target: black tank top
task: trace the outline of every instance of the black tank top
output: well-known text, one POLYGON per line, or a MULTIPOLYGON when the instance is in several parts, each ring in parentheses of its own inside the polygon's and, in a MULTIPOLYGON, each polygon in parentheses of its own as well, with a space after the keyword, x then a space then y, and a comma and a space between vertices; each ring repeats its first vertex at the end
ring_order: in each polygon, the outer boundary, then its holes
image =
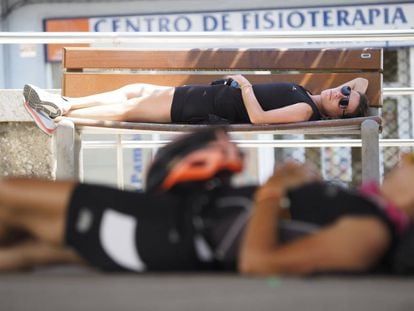
MULTIPOLYGON (((321 119, 321 115, 316 105, 309 95, 309 92, 299 85, 294 83, 268 83, 266 84, 257 84, 253 85, 253 91, 261 107, 266 111, 281 108, 303 102, 309 104, 313 112, 309 120, 312 121, 321 119)), ((218 89, 217 90, 215 98, 215 109, 220 117, 228 119, 232 122, 250 122, 247 111, 243 103, 240 89, 225 86, 218 89)))
MULTIPOLYGON (((188 85, 175 88, 175 90, 171 112, 171 118, 174 123, 211 123, 211 121, 216 119, 232 123, 251 123, 243 101, 240 89, 224 85, 188 85)), ((254 93, 259 103, 265 111, 284 107, 303 102, 309 104, 313 112, 309 120, 317 120, 321 119, 321 115, 316 105, 310 97, 308 92, 302 86, 292 83, 269 83, 267 84, 259 84, 253 85, 254 93)))

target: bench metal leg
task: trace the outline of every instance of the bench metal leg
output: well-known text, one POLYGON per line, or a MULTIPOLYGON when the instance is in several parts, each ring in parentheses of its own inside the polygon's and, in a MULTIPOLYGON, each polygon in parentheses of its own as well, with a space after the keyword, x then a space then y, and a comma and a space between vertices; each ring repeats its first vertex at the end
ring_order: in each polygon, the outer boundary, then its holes
POLYGON ((55 132, 54 137, 54 141, 56 160, 56 179, 59 180, 69 179, 72 180, 78 180, 79 178, 78 174, 79 170, 79 135, 76 133, 74 124, 72 121, 64 119, 65 120, 60 121, 55 132))
MULTIPOLYGON (((275 166, 275 150, 271 147, 267 147, 263 146, 258 148, 257 152, 258 156, 258 175, 259 183, 262 184, 267 181, 267 180, 272 174, 274 170, 275 166)), ((258 141, 263 140, 273 140, 274 136, 271 134, 258 134, 256 138, 258 141)))
POLYGON ((369 180, 380 182, 380 176, 379 153, 379 124, 373 120, 367 120, 362 123, 361 129, 362 151, 362 182, 371 181, 369 180))

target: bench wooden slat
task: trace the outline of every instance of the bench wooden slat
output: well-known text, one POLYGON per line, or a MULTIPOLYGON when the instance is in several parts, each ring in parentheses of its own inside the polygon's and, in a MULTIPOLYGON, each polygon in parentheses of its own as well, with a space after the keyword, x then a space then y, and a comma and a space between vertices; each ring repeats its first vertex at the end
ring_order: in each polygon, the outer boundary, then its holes
MULTIPOLYGON (((359 133, 362 123, 369 119, 378 123, 381 128, 382 121, 379 116, 372 116, 359 118, 311 121, 282 124, 230 124, 225 127, 231 132, 266 132, 282 134, 289 133, 303 133, 305 130, 307 134, 325 134, 329 135, 332 134, 337 135, 339 129, 342 134, 354 134, 359 133)), ((212 125, 194 124, 151 123, 149 122, 130 122, 108 121, 74 118, 64 118, 73 122, 76 126, 87 127, 97 127, 117 129, 149 131, 168 132, 185 132, 192 131, 201 127, 207 127, 212 125)))
POLYGON ((272 70, 325 70, 329 71, 336 70, 377 70, 382 67, 382 49, 371 48, 363 49, 270 49, 248 49, 244 50, 218 49, 175 51, 151 51, 132 49, 125 49, 73 48, 64 48, 64 68, 69 71, 87 68, 95 68, 155 69, 169 70, 174 69, 243 69, 272 70))
MULTIPOLYGON (((138 83, 151 83, 161 85, 169 85, 174 86, 190 84, 207 84, 216 79, 224 77, 220 75, 204 75, 196 74, 192 75, 162 74, 137 74, 115 73, 111 74, 87 73, 65 73, 63 79, 63 95, 75 97, 89 95, 113 90, 127 84, 138 83)), ((284 82, 288 81, 298 83, 311 91, 312 93, 317 94, 324 89, 339 85, 354 78, 356 74, 350 73, 342 73, 338 74, 328 73, 311 73, 307 74, 284 74, 262 75, 245 75, 253 83, 284 82)), ((364 73, 357 75, 368 79, 370 83, 367 93, 371 107, 380 107, 382 102, 381 93, 381 84, 382 78, 380 73, 370 72, 364 73)))

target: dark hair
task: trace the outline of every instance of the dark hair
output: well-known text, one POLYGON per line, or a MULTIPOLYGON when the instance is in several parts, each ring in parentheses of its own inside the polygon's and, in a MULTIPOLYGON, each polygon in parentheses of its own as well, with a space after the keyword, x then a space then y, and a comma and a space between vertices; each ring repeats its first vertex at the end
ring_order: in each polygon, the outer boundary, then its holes
POLYGON ((343 118, 350 118, 359 117, 363 117, 368 115, 369 103, 369 101, 367 97, 364 93, 358 92, 357 92, 360 96, 360 98, 357 106, 353 112, 348 113, 343 116, 343 118))
MULTIPOLYGON (((228 136, 225 126, 209 126, 190 133, 184 134, 175 139, 170 143, 159 149, 148 171, 146 182, 146 191, 152 193, 162 190, 162 184, 168 176, 174 169, 178 162, 195 151, 205 148, 208 144, 218 139, 220 133, 224 134, 228 136)), ((181 187, 177 187, 178 183, 173 188, 177 191, 187 191, 191 188, 193 190, 198 189, 208 182, 208 180, 201 180, 199 184, 195 181, 188 180, 188 183, 181 182, 181 187)), ((227 171, 220 175, 222 182, 231 182, 229 178, 234 172, 227 171)), ((218 170, 216 174, 220 174, 218 170)))

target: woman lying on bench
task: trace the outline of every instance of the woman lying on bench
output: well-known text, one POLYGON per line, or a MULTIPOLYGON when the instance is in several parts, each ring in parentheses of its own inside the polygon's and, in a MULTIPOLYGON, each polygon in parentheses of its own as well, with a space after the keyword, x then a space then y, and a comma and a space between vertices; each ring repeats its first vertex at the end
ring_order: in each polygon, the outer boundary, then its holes
POLYGON ((343 189, 328 183, 321 182, 319 176, 309 166, 290 163, 278 168, 268 182, 256 191, 254 187, 233 188, 228 181, 231 174, 242 169, 242 155, 222 129, 210 129, 184 136, 160 150, 149 172, 147 183, 149 190, 144 193, 130 192, 67 181, 49 181, 15 178, 0 179, 0 221, 1 227, 0 270, 6 271, 56 263, 84 263, 106 270, 142 272, 149 271, 220 270, 239 269, 242 273, 263 275, 280 274, 304 275, 319 272, 414 272, 412 255, 408 259, 406 242, 411 240, 408 255, 413 249, 414 228, 411 222, 414 215, 414 195, 412 189, 414 178, 414 161, 412 155, 404 156, 401 165, 388 175, 382 186, 366 185, 357 192, 343 189), (279 219, 290 213, 291 222, 298 220, 307 222, 310 233, 284 243, 279 219))
MULTIPOLYGON (((318 94, 312 94, 301 86, 293 83, 276 83, 251 85, 247 79, 240 75, 235 75, 226 80, 222 80, 218 83, 210 85, 191 85, 178 87, 162 86, 146 84, 132 84, 110 92, 77 98, 62 98, 61 96, 48 93, 32 85, 25 85, 24 94, 27 109, 37 122, 42 119, 35 115, 40 112, 51 118, 62 116, 91 119, 133 122, 184 123, 205 123, 209 124, 228 123, 247 123, 260 124, 297 122, 327 118, 345 118, 365 116, 368 109, 368 102, 365 94, 369 82, 363 78, 356 78, 335 88, 325 90, 318 94)), ((46 126, 39 123, 41 128, 46 126)))

